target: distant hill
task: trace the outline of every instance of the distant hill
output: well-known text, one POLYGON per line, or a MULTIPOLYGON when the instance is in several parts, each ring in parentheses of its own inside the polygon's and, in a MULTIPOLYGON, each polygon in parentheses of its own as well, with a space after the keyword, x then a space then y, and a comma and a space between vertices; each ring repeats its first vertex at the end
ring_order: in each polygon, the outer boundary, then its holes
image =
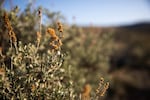
POLYGON ((123 31, 123 33, 127 31, 129 31, 129 33, 134 31, 135 32, 140 33, 141 32, 145 34, 146 32, 146 34, 150 34, 150 22, 140 22, 142 23, 138 23, 130 25, 117 26, 113 27, 115 26, 109 27, 102 27, 94 26, 82 27, 83 30, 89 32, 90 31, 94 32, 92 31, 97 32, 102 32, 103 31, 108 32, 113 30, 114 31, 118 32, 118 31, 122 33, 123 31))
POLYGON ((143 23, 138 23, 130 25, 120 26, 126 28, 130 28, 134 29, 135 27, 135 29, 140 28, 150 28, 150 22, 141 22, 143 23))
POLYGON ((115 31, 123 32, 123 33, 128 31, 130 34, 131 32, 137 34, 139 33, 142 34, 140 33, 145 34, 150 34, 150 23, 138 23, 136 24, 125 26, 116 27, 117 30, 115 31))
POLYGON ((149 45, 150 41, 150 23, 140 23, 132 25, 117 27, 115 27, 114 31, 116 34, 116 41, 124 42, 125 43, 129 45, 127 46, 134 46, 138 45, 145 49, 146 49, 150 50, 150 43, 149 45))
POLYGON ((137 48, 139 49, 135 52, 141 52, 145 54, 143 55, 145 55, 149 54, 150 48, 150 23, 146 23, 142 22, 144 23, 139 23, 131 25, 120 26, 116 27, 93 27, 95 26, 87 27, 83 27, 83 31, 84 29, 85 33, 90 32, 96 34, 110 32, 114 32, 115 34, 116 47, 121 49, 121 46, 124 50, 125 51, 132 52, 132 50, 136 50, 137 48))

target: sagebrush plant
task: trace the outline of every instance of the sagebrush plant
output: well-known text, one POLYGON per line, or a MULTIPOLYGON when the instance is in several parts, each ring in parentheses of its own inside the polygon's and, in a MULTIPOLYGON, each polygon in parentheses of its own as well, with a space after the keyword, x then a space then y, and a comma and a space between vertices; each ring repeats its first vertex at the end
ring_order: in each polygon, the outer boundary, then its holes
POLYGON ((35 36, 37 35, 37 39, 35 43, 29 43, 24 45, 21 41, 17 41, 16 35, 6 12, 5 11, 4 18, 4 22, 6 27, 9 34, 10 41, 10 45, 11 45, 5 55, 2 54, 2 48, 0 49, 1 63, 0 73, 1 77, 0 84, 0 98, 3 99, 22 99, 20 100, 27 99, 47 99, 51 100, 52 99, 65 100, 70 98, 71 99, 75 99, 74 90, 72 87, 73 84, 71 80, 67 75, 66 71, 62 66, 64 59, 65 54, 61 51, 62 41, 62 37, 63 31, 61 23, 59 21, 58 27, 58 31, 61 33, 57 34, 56 31, 52 28, 48 28, 46 32, 47 33, 41 33, 41 19, 42 13, 41 8, 38 12, 39 18, 39 31, 37 31, 37 34, 35 32, 35 36), (46 43, 49 47, 45 47, 46 43))

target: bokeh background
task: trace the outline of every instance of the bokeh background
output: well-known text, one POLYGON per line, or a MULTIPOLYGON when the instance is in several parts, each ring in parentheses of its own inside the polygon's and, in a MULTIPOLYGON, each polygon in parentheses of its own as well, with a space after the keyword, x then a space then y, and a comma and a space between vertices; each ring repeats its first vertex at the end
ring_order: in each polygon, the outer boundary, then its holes
MULTIPOLYGON (((105 80, 110 82, 110 86, 105 96, 104 100, 149 100, 150 98, 150 57, 150 0, 73 0, 75 1, 67 0, 1 0, 0 3, 1 16, 4 10, 11 13, 12 24, 19 40, 24 41, 23 43, 34 42, 35 36, 36 31, 38 26, 37 18, 37 9, 42 7, 42 15, 43 13, 42 22, 42 31, 44 34, 46 27, 56 27, 56 22, 59 21, 63 22, 65 32, 64 33, 65 37, 63 41, 63 49, 67 56, 63 66, 67 66, 71 71, 71 76, 75 83, 75 90, 79 95, 85 84, 90 84, 93 90, 94 91, 98 85, 99 77, 104 77, 105 80)), ((4 44, 8 42, 8 38, 4 36, 3 32, 4 31, 0 30, 1 35, 0 40, 0 45, 7 50, 7 46, 4 44)))

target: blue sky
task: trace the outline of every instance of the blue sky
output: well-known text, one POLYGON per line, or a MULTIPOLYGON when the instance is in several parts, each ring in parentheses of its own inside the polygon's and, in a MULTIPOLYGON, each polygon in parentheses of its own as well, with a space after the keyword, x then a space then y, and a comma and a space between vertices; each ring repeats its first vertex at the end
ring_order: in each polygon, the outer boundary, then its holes
POLYGON ((4 3, 4 7, 9 10, 10 8, 10 1, 12 1, 13 6, 17 5, 23 10, 27 4, 28 2, 35 1, 34 7, 36 8, 38 6, 42 6, 52 11, 60 11, 62 15, 64 15, 67 20, 68 23, 70 24, 75 23, 79 25, 91 25, 89 24, 104 26, 120 25, 137 23, 138 22, 150 22, 150 4, 149 0, 5 0, 7 1, 4 3))

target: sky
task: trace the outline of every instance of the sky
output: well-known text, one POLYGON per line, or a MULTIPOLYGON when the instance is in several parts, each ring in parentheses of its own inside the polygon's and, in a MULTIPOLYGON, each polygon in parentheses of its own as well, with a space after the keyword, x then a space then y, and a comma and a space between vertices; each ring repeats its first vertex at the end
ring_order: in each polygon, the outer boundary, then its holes
POLYGON ((67 19, 67 23, 71 24, 84 25, 88 25, 105 26, 114 26, 138 23, 141 22, 150 22, 150 0, 5 0, 3 7, 4 7, 8 10, 10 10, 11 6, 15 6, 18 5, 22 11, 25 8, 28 3, 34 1, 34 8, 35 8, 39 6, 44 6, 42 7, 47 8, 51 11, 60 11, 63 16, 67 19))

